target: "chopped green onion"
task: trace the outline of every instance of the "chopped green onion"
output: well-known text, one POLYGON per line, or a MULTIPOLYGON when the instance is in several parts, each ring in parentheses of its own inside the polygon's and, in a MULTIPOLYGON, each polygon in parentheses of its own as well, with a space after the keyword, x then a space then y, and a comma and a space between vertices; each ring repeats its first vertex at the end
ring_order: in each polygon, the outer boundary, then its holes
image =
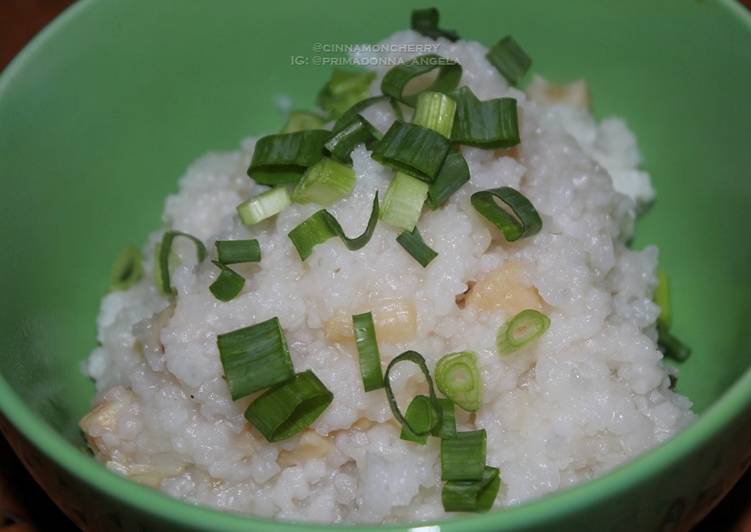
POLYGON ((534 309, 527 309, 520 312, 501 326, 497 332, 496 343, 499 354, 507 354, 515 351, 523 347, 541 336, 548 328, 550 324, 550 319, 545 315, 534 309))
POLYGON ((292 196, 293 201, 300 203, 316 203, 320 205, 327 206, 351 194, 355 183, 355 174, 352 168, 329 158, 323 158, 313 166, 308 168, 294 190, 292 196))
POLYGON ((399 408, 390 383, 390 373, 395 366, 400 363, 406 361, 412 362, 419 367, 426 379, 429 391, 430 400, 434 405, 438 403, 430 373, 424 358, 418 353, 414 351, 406 351, 394 358, 388 365, 384 377, 384 382, 387 399, 393 415, 402 427, 406 427, 410 431, 415 434, 420 434, 419 428, 411 425, 402 414, 399 408))
POLYGON ((657 320, 658 326, 668 330, 672 323, 672 314, 669 279, 667 275, 664 271, 657 269, 657 277, 658 283, 654 295, 654 302, 660 307, 660 313, 657 320))
POLYGON ((517 104, 515 98, 498 98, 485 101, 480 101, 473 93, 469 87, 463 87, 454 93, 457 107, 456 116, 451 133, 451 141, 466 145, 489 149, 510 147, 519 144, 520 140, 518 127, 517 104))
POLYGON ((225 302, 232 300, 240 293, 245 284, 245 278, 217 260, 211 262, 220 269, 220 274, 209 287, 212 294, 218 299, 225 302))
POLYGON ((424 9, 416 9, 412 11, 411 18, 411 28, 421 34, 435 40, 439 37, 443 37, 452 42, 459 40, 459 36, 456 31, 441 29, 438 27, 439 19, 439 11, 435 8, 428 8, 424 9))
POLYGON ((291 204, 291 199, 286 188, 282 186, 271 189, 244 202, 237 206, 237 211, 243 223, 248 226, 253 225, 278 214, 291 204))
POLYGON ((448 93, 455 89, 461 79, 462 71, 461 65, 453 61, 434 54, 426 54, 412 59, 389 70, 384 77, 381 84, 381 91, 385 94, 412 107, 416 104, 419 93, 423 91, 431 91, 448 93), (419 90, 406 90, 410 82, 436 69, 439 68, 437 76, 430 85, 419 90))
POLYGON ((438 254, 425 243, 416 227, 411 231, 404 231, 395 239, 424 269, 438 254))
POLYGON ((330 132, 320 129, 312 129, 292 133, 276 134, 263 137, 257 141, 251 162, 247 174, 258 183, 271 186, 282 184, 296 183, 300 178, 305 170, 320 160, 323 156, 324 145, 330 136, 330 132))
POLYGON ((434 130, 445 137, 450 137, 454 121, 457 106, 455 101, 447 95, 437 92, 427 91, 421 93, 418 98, 413 123, 419 126, 434 130))
POLYGON ((437 402, 439 413, 440 423, 436 424, 431 432, 431 434, 440 438, 453 438, 457 434, 454 408, 454 404, 450 399, 444 398, 438 398, 437 402))
POLYGON ((142 254, 140 249, 134 246, 127 246, 114 263, 111 275, 111 283, 110 288, 115 291, 126 290, 135 284, 141 279, 143 274, 142 261, 142 254))
POLYGON ((341 129, 335 131, 325 145, 325 149, 329 151, 334 159, 348 164, 352 162, 350 154, 358 145, 363 144, 367 147, 371 147, 374 141, 378 140, 381 136, 380 132, 359 114, 354 116, 351 120, 343 125, 341 129))
POLYGON ((439 415, 429 397, 422 395, 416 395, 409 405, 405 413, 405 418, 411 427, 412 427, 418 432, 413 432, 406 425, 402 426, 400 437, 401 439, 418 443, 422 445, 426 443, 428 436, 434 428, 438 426, 439 422, 439 415))
POLYGON ((363 99, 354 104, 337 119, 332 130, 337 132, 347 124, 352 121, 355 116, 362 113, 366 109, 371 106, 383 102, 389 102, 396 115, 397 119, 402 120, 403 118, 398 102, 386 95, 380 95, 363 99))
POLYGON ((456 511, 467 512, 486 512, 491 509, 495 500, 500 487, 500 477, 498 468, 485 466, 482 479, 474 481, 450 481, 445 483, 442 492, 442 502, 445 511, 450 512, 456 511))
POLYGON ((295 374, 292 378, 269 389, 251 403, 244 414, 246 418, 269 442, 277 442, 288 438, 300 432, 309 426, 323 413, 333 400, 333 395, 310 369, 301 373, 295 374))
POLYGON ((347 237, 337 219, 324 209, 318 211, 290 231, 288 235, 303 262, 311 255, 315 246, 323 243, 329 239, 338 236, 347 248, 352 251, 360 249, 368 243, 375 229, 378 219, 379 212, 378 193, 376 192, 373 203, 371 214, 366 228, 361 235, 351 238, 347 237))
POLYGON ((198 262, 202 262, 206 257, 207 252, 203 243, 195 237, 186 233, 172 230, 164 233, 158 249, 158 265, 160 277, 159 288, 164 295, 174 295, 176 290, 171 286, 169 262, 173 242, 176 237, 184 237, 193 241, 196 247, 197 257, 198 262))
POLYGON ((679 362, 682 362, 688 359, 691 353, 691 349, 666 329, 658 326, 658 340, 657 342, 658 348, 666 357, 671 358, 679 362))
POLYGON ((513 241, 536 234, 542 227, 542 221, 538 213, 530 201, 521 193, 510 187, 502 187, 474 193, 471 197, 472 206, 483 216, 501 230, 507 241, 513 241), (510 214, 496 203, 496 199, 500 200, 514 215, 510 214))
POLYGON ((385 195, 381 217, 383 221, 394 227, 408 231, 412 231, 415 227, 419 218, 429 190, 429 185, 411 176, 398 171, 390 184, 385 195))
POLYGON ((444 205, 454 193, 462 187, 470 178, 469 168, 466 161, 460 151, 455 150, 451 150, 447 156, 438 174, 435 179, 430 185, 427 202, 431 209, 436 209, 444 205))
POLYGON ((451 148, 450 140, 433 130, 416 125, 399 121, 395 121, 383 137, 374 145, 371 157, 381 163, 418 178, 429 183, 433 182, 440 170, 443 163, 451 148))
POLYGON ((285 337, 278 318, 276 317, 266 321, 217 336, 217 344, 224 372, 233 401, 259 390, 287 380, 293 377, 294 372, 285 337))
POLYGON ((486 458, 486 431, 483 429, 469 432, 458 432, 454 438, 441 439, 441 478, 448 481, 463 480, 482 480, 486 458))
POLYGON ((512 85, 516 86, 519 81, 531 66, 532 60, 511 36, 506 36, 490 49, 486 55, 488 60, 508 81, 512 85))
POLYGON ((353 327, 359 358, 359 364, 365 392, 379 389, 384 387, 380 355, 377 342, 372 313, 367 313, 352 316, 353 322, 353 327))
POLYGON ((469 351, 464 351, 446 355, 439 360, 435 370, 435 381, 439 390, 461 408, 471 412, 477 411, 481 405, 482 383, 477 365, 476 353, 469 351))
POLYGON ((308 130, 319 129, 323 129, 325 122, 324 118, 315 113, 307 111, 293 111, 289 114, 288 121, 280 133, 291 133, 308 130))
POLYGON ((261 260, 261 250, 258 240, 254 239, 250 240, 228 240, 216 241, 215 244, 217 251, 217 261, 226 265, 241 263, 258 262, 261 260))
POLYGON ((375 72, 371 71, 358 72, 339 69, 334 69, 329 80, 319 93, 317 101, 319 106, 329 113, 330 118, 336 119, 356 103, 367 98, 370 85, 375 78, 375 72))

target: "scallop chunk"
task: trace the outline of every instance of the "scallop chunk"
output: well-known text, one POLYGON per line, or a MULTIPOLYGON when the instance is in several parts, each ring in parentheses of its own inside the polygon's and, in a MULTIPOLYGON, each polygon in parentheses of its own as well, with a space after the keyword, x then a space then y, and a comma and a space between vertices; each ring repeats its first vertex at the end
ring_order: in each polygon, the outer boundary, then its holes
MULTIPOLYGON (((374 303, 369 310, 373 313, 373 320, 379 342, 396 343, 411 341, 417 334, 417 315, 415 303, 410 300, 399 298, 381 299, 374 303)), ((331 342, 342 342, 355 340, 352 324, 352 314, 340 309, 324 324, 324 332, 327 340, 331 342)))
POLYGON ((313 430, 308 429, 302 435, 296 448, 290 451, 283 450, 278 454, 277 463, 282 467, 288 467, 301 464, 309 460, 319 458, 323 458, 333 450, 334 446, 330 438, 323 437, 319 435, 313 430))
POLYGON ((466 304, 478 310, 485 311, 503 310, 507 314, 513 315, 525 309, 543 310, 543 301, 536 288, 526 281, 523 274, 524 265, 518 261, 508 260, 499 268, 491 272, 483 278, 477 281, 465 297, 466 304))
POLYGON ((585 110, 589 110, 591 103, 588 86, 585 80, 576 80, 570 83, 561 85, 551 83, 539 76, 535 76, 527 89, 527 93, 532 100, 538 103, 547 104, 561 104, 570 105, 585 110))

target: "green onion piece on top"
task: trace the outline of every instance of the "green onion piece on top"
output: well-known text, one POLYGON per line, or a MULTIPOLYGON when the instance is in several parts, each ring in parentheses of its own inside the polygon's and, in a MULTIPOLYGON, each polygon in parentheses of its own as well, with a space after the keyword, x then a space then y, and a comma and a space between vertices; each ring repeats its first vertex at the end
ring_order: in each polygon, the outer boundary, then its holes
POLYGON ((139 281, 143 277, 142 254, 140 249, 134 246, 128 246, 120 254, 112 267, 110 290, 120 291, 128 289, 139 281))
POLYGON ((407 231, 412 231, 415 227, 419 218, 429 190, 429 185, 411 176, 398 171, 390 184, 385 195, 381 219, 392 226, 407 231))
POLYGON ((425 9, 416 9, 412 11, 411 18, 411 28, 422 35, 429 37, 435 40, 439 37, 443 37, 452 42, 459 40, 459 36, 456 31, 452 30, 441 29, 438 27, 440 14, 437 8, 427 8, 425 9))
POLYGON ((464 351, 446 355, 439 360, 435 370, 435 381, 439 390, 461 408, 471 412, 477 411, 481 405, 482 383, 477 365, 476 353, 469 351, 464 351))
MULTIPOLYGON (((437 399, 430 373, 424 358, 422 355, 414 351, 406 351, 394 358, 388 365, 384 377, 384 382, 387 399, 393 415, 402 427, 406 427, 411 433, 420 435, 420 428, 413 426, 402 414, 399 408, 390 383, 390 374, 394 367, 400 363, 406 361, 411 362, 418 366, 425 377, 428 387, 430 399, 433 404, 437 405, 437 399)), ((440 414, 436 405, 436 413, 440 414)))
POLYGON ((469 432, 458 432, 454 438, 441 439, 441 479, 450 481, 459 480, 465 481, 470 480, 481 480, 485 469, 486 453, 486 431, 483 429, 469 432))
POLYGON ((411 431, 406 425, 402 426, 400 437, 401 439, 418 443, 424 445, 427 441, 428 435, 439 425, 439 415, 429 397, 422 395, 416 395, 409 405, 405 413, 405 418, 411 427, 414 427, 417 432, 411 431))
POLYGON ((527 309, 520 312, 501 326, 497 332, 496 341, 497 349, 499 354, 506 354, 511 353, 521 348, 540 337, 549 328, 550 322, 549 317, 534 309, 527 309))
POLYGON ((361 235, 351 238, 347 237, 337 219, 324 209, 318 211, 291 230, 288 235, 303 262, 309 257, 316 246, 325 242, 329 239, 338 236, 347 248, 352 251, 360 249, 368 243, 374 232, 378 219, 379 212, 378 193, 376 192, 373 202, 372 210, 365 230, 361 235))
POLYGON ((416 227, 411 231, 404 231, 395 239, 424 269, 438 254, 425 243, 416 227))
POLYGON ((436 424, 431 432, 432 435, 441 438, 451 438, 455 437, 457 433, 455 417, 454 404, 450 399, 444 398, 438 398, 437 401, 440 422, 436 424))
POLYGON ((287 122, 280 133, 291 133, 308 130, 321 129, 325 126, 325 122, 324 118, 315 113, 307 111, 292 111, 289 115, 287 122))
POLYGON ((369 312, 352 316, 354 334, 359 357, 359 365, 365 392, 383 388, 384 386, 383 375, 381 365, 380 353, 378 347, 372 313, 369 312))
POLYGON ((363 111, 372 106, 384 102, 388 102, 391 106, 395 114, 397 119, 402 120, 403 118, 398 102, 386 95, 381 95, 377 96, 369 97, 359 101, 353 105, 338 118, 334 124, 333 131, 337 131, 341 129, 347 124, 352 121, 355 116, 362 113, 363 111))
POLYGON ((369 87, 376 75, 374 71, 351 71, 335 68, 332 72, 330 79, 318 94, 317 103, 323 110, 328 112, 331 120, 339 117, 353 105, 368 97, 369 87))
POLYGON ((657 345, 659 350, 667 357, 675 360, 679 362, 683 362, 688 359, 691 353, 691 349, 666 329, 658 326, 658 338, 657 345))
POLYGON ((158 247, 157 266, 159 270, 159 288, 164 295, 174 295, 175 291, 171 284, 169 262, 173 242, 176 237, 184 237, 189 239, 195 244, 197 257, 198 262, 202 262, 206 257, 207 252, 205 246, 200 240, 193 236, 183 232, 171 230, 164 233, 161 242, 158 247))
POLYGON ((276 134, 263 137, 257 141, 251 162, 247 172, 249 176, 258 183, 271 186, 282 184, 297 183, 305 170, 320 160, 323 156, 324 145, 330 136, 330 132, 322 129, 311 129, 292 133, 276 134))
POLYGON ((450 481, 445 483, 442 492, 442 502, 445 512, 486 512, 491 509, 499 491, 501 479, 498 468, 485 466, 482 479, 473 481, 450 481))
POLYGON ((215 242, 218 262, 227 265, 240 263, 259 262, 261 259, 261 250, 258 240, 254 239, 246 240, 219 240, 215 242))
POLYGON ((542 227, 542 221, 538 213, 530 201, 521 193, 510 187, 502 187, 474 193, 471 197, 471 203, 475 210, 501 230, 507 241, 514 241, 524 237, 529 237, 539 232, 542 227), (504 206, 510 209, 511 213, 508 212, 495 201, 500 200, 504 206))
POLYGON ((278 318, 275 317, 266 321, 217 336, 217 344, 225 377, 228 383, 232 399, 236 400, 259 390, 290 379, 295 376, 285 337, 278 318))
POLYGON ((657 320, 658 326, 667 330, 668 330, 672 324, 672 314, 669 279, 667 275, 664 271, 657 269, 657 277, 658 283, 654 295, 654 302, 660 307, 660 313, 657 320))
POLYGON ((293 436, 308 427, 323 413, 333 400, 333 395, 311 370, 307 370, 294 376, 290 379, 271 388, 261 395, 250 404, 245 413, 246 418, 269 442, 277 442, 293 436))
POLYGON ((351 167, 329 158, 323 158, 318 163, 307 169, 302 178, 296 186, 292 194, 292 200, 298 203, 316 203, 320 205, 327 206, 351 194, 355 183, 355 173, 351 167))
POLYGON ((429 183, 433 182, 440 170, 443 163, 451 148, 450 141, 442 135, 431 129, 416 125, 399 121, 395 121, 383 137, 374 144, 371 156, 374 160, 420 179, 429 183))
POLYGON ((419 126, 434 130, 445 137, 450 137, 454 123, 457 106, 455 101, 447 95, 437 92, 428 91, 420 93, 418 98, 415 113, 413 119, 413 123, 419 126))
POLYGON ((245 284, 245 278, 230 268, 218 261, 211 262, 220 269, 220 274, 209 287, 210 292, 218 299, 224 302, 234 299, 241 291, 245 284))
POLYGON ((382 93, 410 106, 415 106, 419 93, 425 91, 448 93, 456 88, 461 78, 462 72, 461 65, 453 61, 434 54, 426 54, 412 59, 389 70, 384 77, 381 84, 382 93), (414 85, 408 88, 411 82, 419 83, 419 78, 435 70, 439 69, 436 77, 429 86, 420 85, 416 90, 414 85))
POLYGON ((367 147, 371 147, 373 143, 381 137, 380 132, 365 119, 361 115, 357 114, 348 122, 344 124, 341 129, 335 130, 331 137, 325 145, 325 149, 328 150, 332 157, 337 160, 344 163, 350 164, 352 161, 350 154, 358 145, 363 144, 367 147))
POLYGON ((533 61, 511 36, 506 36, 491 48, 485 56, 488 60, 507 80, 512 85, 516 86, 520 80, 529 69, 533 61))
POLYGON ((465 184, 470 180, 470 172, 467 162, 459 150, 451 150, 447 156, 438 174, 435 179, 429 186, 427 202, 430 208, 434 210, 446 204, 451 196, 465 184))
POLYGON ((485 101, 480 101, 473 93, 469 87, 462 87, 453 94, 457 107, 456 115, 450 137, 452 141, 467 145, 489 149, 511 147, 520 143, 517 112, 517 101, 513 98, 498 98, 485 101))
POLYGON ((259 195, 253 197, 237 206, 237 212, 243 223, 248 226, 253 225, 278 214, 291 204, 291 199, 286 188, 281 186, 266 191, 259 195))

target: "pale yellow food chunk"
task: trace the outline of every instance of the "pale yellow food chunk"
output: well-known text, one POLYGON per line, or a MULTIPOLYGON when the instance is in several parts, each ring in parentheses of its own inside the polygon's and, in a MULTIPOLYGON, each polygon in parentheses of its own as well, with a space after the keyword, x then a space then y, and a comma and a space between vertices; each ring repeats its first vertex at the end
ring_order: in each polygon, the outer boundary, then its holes
POLYGON ((522 310, 529 309, 543 310, 543 301, 536 288, 525 281, 523 274, 523 265, 516 261, 508 260, 500 268, 491 272, 481 279, 477 281, 464 298, 466 304, 478 310, 486 311, 503 310, 506 314, 514 315, 522 310))
POLYGON ((288 467, 301 464, 312 459, 324 457, 330 453, 334 446, 330 439, 320 436, 313 430, 308 429, 302 435, 296 448, 290 451, 283 450, 278 454, 277 463, 282 467, 288 467))
POLYGON ((588 87, 586 80, 576 80, 570 83, 561 85, 551 83, 539 76, 535 76, 527 89, 527 93, 532 100, 539 103, 548 104, 566 104, 574 106, 584 110, 589 110, 591 102, 588 87))
MULTIPOLYGON (((394 343, 407 342, 415 337, 417 332, 417 316, 416 307, 413 301, 400 298, 392 298, 376 301, 369 310, 373 313, 373 319, 377 337, 379 342, 394 343)), ((352 323, 352 314, 340 309, 324 324, 324 332, 327 340, 331 342, 354 341, 354 333, 352 323)))

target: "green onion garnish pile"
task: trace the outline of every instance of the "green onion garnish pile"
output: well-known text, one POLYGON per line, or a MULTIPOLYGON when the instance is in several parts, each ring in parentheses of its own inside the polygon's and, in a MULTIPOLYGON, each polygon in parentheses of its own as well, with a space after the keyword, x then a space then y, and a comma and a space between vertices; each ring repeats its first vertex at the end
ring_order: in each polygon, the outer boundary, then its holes
MULTIPOLYGON (((425 269, 438 255, 423 239, 417 227, 424 205, 438 210, 472 177, 460 146, 493 149, 515 147, 520 141, 516 99, 502 97, 481 102, 468 86, 461 86, 462 65, 431 53, 412 59, 389 70, 382 79, 379 95, 369 95, 376 73, 335 69, 316 99, 322 112, 293 111, 281 132, 258 139, 247 173, 256 183, 271 187, 237 206, 238 215, 245 226, 266 223, 293 203, 314 203, 325 208, 351 195, 356 183, 351 154, 357 146, 365 145, 373 159, 394 170, 394 176, 380 206, 376 190, 365 230, 357 237, 348 237, 334 216, 323 208, 294 227, 288 235, 302 262, 309 258, 317 246, 337 236, 350 251, 361 249, 370 241, 379 219, 399 231, 395 241, 425 269), (361 114, 370 106, 384 102, 390 103, 396 118, 384 135, 361 114), (411 122, 404 120, 402 105, 414 109, 411 122), (416 91, 412 82, 420 78, 431 82, 416 91)), ((445 511, 484 512, 492 508, 501 484, 499 469, 486 465, 486 430, 457 431, 455 408, 474 413, 481 407, 483 386, 475 352, 465 351, 444 355, 435 366, 435 385, 424 356, 409 350, 392 359, 383 373, 373 317, 370 312, 351 316, 364 392, 382 389, 404 440, 424 445, 430 436, 439 437, 443 504, 445 511), (416 364, 425 378, 428 395, 416 394, 402 413, 391 386, 390 375, 396 365, 416 364)), ((277 317, 217 336, 217 347, 231 397, 236 400, 258 393, 244 412, 247 419, 270 443, 286 439, 309 427, 330 405, 334 396, 312 371, 295 372, 281 324, 277 317)), ((472 193, 470 202, 476 212, 496 227, 509 242, 533 236, 541 230, 543 221, 530 200, 514 188, 502 187, 472 193)), ((230 301, 243 290, 246 280, 230 266, 261 261, 262 252, 258 240, 215 241, 218 276, 208 289, 219 301, 230 301)), ((502 324, 497 333, 497 353, 506 356, 537 341, 550 326, 549 316, 528 308, 502 324)), ((486 59, 513 85, 517 85, 531 66, 531 59, 513 38, 506 36, 490 49, 486 59)), ((182 231, 167 230, 157 246, 155 274, 158 288, 165 296, 176 297, 169 274, 173 240, 179 237, 193 241, 199 263, 206 259, 207 249, 199 239, 182 231)), ((683 361, 691 351, 670 332, 671 312, 667 277, 660 271, 655 301, 660 307, 658 346, 666 356, 683 361)), ((129 246, 118 259, 112 273, 111 290, 125 290, 139 282, 143 275, 141 251, 129 246)), ((440 28, 437 8, 413 10, 410 27, 426 37, 459 40, 457 32, 440 28)))

